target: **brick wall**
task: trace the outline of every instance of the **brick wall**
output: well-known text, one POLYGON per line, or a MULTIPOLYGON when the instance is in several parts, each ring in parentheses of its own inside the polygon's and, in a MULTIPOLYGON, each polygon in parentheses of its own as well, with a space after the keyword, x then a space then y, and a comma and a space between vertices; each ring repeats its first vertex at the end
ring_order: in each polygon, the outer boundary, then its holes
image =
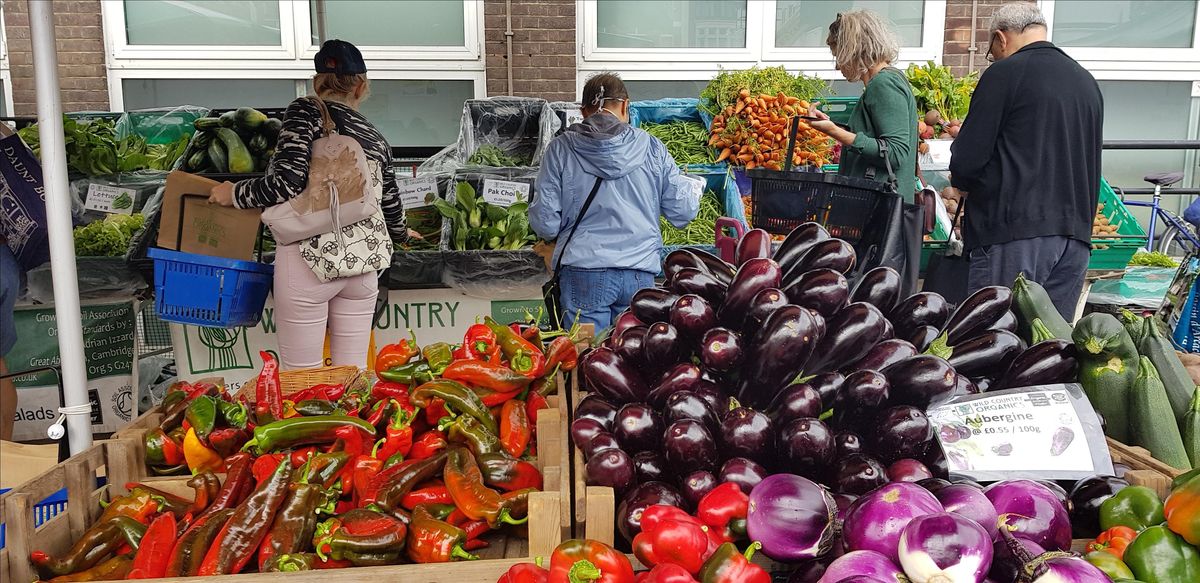
MULTIPOLYGON (((54 0, 54 13, 62 104, 64 111, 101 110, 110 110, 107 83, 100 0, 54 0)), ((36 94, 33 69, 27 0, 6 0, 3 4, 5 28, 13 87, 14 114, 18 116, 36 116, 36 94)))
POLYGON ((978 0, 975 28, 972 35, 971 18, 972 4, 971 0, 947 0, 944 45, 944 53, 942 64, 950 66, 956 75, 963 75, 969 72, 968 65, 970 60, 969 49, 973 36, 976 44, 976 51, 974 61, 974 70, 982 72, 987 66, 986 54, 988 49, 990 19, 996 8, 1014 0, 978 0))
MULTIPOLYGON (((513 67, 513 95, 540 97, 550 100, 575 101, 576 29, 575 0, 511 0, 511 28, 514 34, 512 51, 513 67)), ((485 0, 485 43, 487 90, 489 96, 507 95, 508 91, 505 28, 505 2, 501 0, 485 0)))

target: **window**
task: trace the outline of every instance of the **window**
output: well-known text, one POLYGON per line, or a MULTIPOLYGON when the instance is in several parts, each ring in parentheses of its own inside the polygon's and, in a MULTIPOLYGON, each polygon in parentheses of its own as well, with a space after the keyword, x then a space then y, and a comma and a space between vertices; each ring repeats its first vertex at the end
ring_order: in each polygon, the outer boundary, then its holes
POLYGON ((676 97, 697 97, 707 84, 706 81, 647 81, 630 80, 625 83, 632 100, 649 100, 676 97))
POLYGON ((234 1, 164 1, 124 0, 126 38, 129 45, 207 45, 230 46, 278 46, 282 41, 281 32, 280 3, 274 0, 234 1))
MULTIPOLYGON (((325 37, 343 39, 360 46, 463 46, 465 42, 465 16, 461 2, 441 0, 407 0, 403 2, 380 2, 376 0, 324 0, 325 37)), ((310 19, 313 24, 311 38, 313 44, 318 46, 318 2, 314 0, 310 3, 310 19)))
POLYGON ((599 0, 597 4, 597 46, 608 48, 717 48, 744 47, 746 43, 746 16, 747 0, 710 0, 702 2, 683 0, 648 0, 635 3, 618 0, 599 0))
MULTIPOLYGON (((440 147, 457 140, 464 101, 475 97, 475 87, 471 81, 407 80, 383 80, 371 80, 371 95, 361 106, 361 113, 384 134, 391 146, 418 147, 440 147)), ((311 94, 312 88, 310 81, 305 84, 305 94, 311 94)))
POLYGON ((834 21, 839 13, 856 9, 874 10, 890 21, 904 47, 918 47, 922 45, 924 10, 924 2, 920 0, 858 0, 842 1, 820 0, 777 0, 775 12, 775 38, 777 47, 825 47, 829 24, 834 21))
POLYGON ((1056 0, 1053 7, 1054 25, 1054 43, 1066 47, 1188 48, 1192 47, 1197 8, 1197 0, 1107 0, 1100 2, 1089 0, 1056 0))
POLYGON ((282 108, 296 98, 296 81, 284 79, 210 79, 122 79, 122 88, 125 110, 132 110, 183 105, 195 105, 217 109, 225 109, 246 106, 264 108, 282 108))

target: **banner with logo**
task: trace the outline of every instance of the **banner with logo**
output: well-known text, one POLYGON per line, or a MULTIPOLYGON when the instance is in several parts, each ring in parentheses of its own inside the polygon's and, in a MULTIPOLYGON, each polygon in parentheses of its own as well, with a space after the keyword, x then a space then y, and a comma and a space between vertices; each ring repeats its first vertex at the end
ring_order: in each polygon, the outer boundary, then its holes
MULTIPOLYGON (((136 314, 134 302, 128 300, 117 302, 86 302, 81 311, 88 382, 87 388, 92 407, 91 422, 94 434, 116 431, 129 422, 136 412, 136 399, 132 392, 135 348, 136 314)), ((5 358, 8 369, 14 372, 46 367, 58 368, 60 364, 57 335, 58 329, 54 308, 42 306, 17 307, 13 316, 18 342, 5 358)), ((14 382, 18 390, 18 399, 14 437, 16 441, 46 439, 46 429, 58 418, 57 410, 62 405, 57 377, 53 372, 42 372, 15 377, 14 382)))
MULTIPOLYGON (((467 327, 488 315, 502 323, 525 321, 528 313, 536 315, 543 304, 543 298, 524 300, 490 300, 468 296, 447 288, 416 290, 390 290, 388 308, 373 331, 369 358, 373 360, 376 347, 408 337, 408 331, 412 330, 421 345, 436 342, 460 343, 467 327)), ((269 297, 260 323, 255 327, 227 329, 171 324, 171 335, 179 377, 186 381, 212 376, 223 376, 230 391, 237 391, 245 382, 253 382, 261 366, 260 351, 277 353, 276 324, 274 317, 273 297, 269 297)), ((332 364, 329 357, 327 340, 326 349, 326 364, 332 364)))

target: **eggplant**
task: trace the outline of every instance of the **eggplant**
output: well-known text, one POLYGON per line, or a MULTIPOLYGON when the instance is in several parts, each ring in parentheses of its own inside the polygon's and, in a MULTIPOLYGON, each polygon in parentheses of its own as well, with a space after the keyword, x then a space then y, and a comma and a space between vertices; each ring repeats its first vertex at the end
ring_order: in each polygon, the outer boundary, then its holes
POLYGON ((914 332, 919 326, 931 326, 940 330, 950 316, 950 306, 942 296, 933 292, 918 292, 899 302, 888 315, 894 326, 899 337, 906 337, 914 332))
POLYGON ((720 483, 732 482, 738 485, 744 493, 748 494, 764 479, 770 474, 762 465, 752 460, 742 457, 734 457, 727 460, 721 467, 718 477, 720 483))
POLYGON ((895 403, 915 406, 923 410, 946 401, 953 396, 958 376, 953 368, 943 359, 930 355, 919 355, 890 365, 881 371, 887 378, 891 386, 890 399, 895 403))
POLYGON ((696 470, 683 476, 680 483, 682 496, 687 503, 690 509, 695 509, 701 500, 710 492, 718 486, 720 482, 712 472, 705 470, 696 470))
POLYGON ((652 288, 644 288, 636 292, 631 300, 630 309, 637 318, 643 322, 665 322, 669 320, 670 310, 679 296, 671 291, 661 288, 654 287, 652 288))
POLYGON ((643 341, 643 355, 645 363, 654 371, 665 371, 684 360, 689 352, 685 341, 674 326, 661 321, 651 325, 646 332, 643 341))
POLYGON ((784 281, 793 282, 804 273, 817 269, 828 268, 844 274, 849 272, 855 264, 856 256, 853 246, 840 239, 833 238, 816 243, 798 261, 794 262, 784 276, 784 281))
POLYGON ((843 368, 844 371, 851 372, 861 370, 882 370, 890 365, 918 354, 916 347, 905 339, 888 339, 878 343, 873 347, 860 359, 854 363, 843 368))
POLYGON ((628 541, 632 541, 634 537, 641 532, 641 520, 643 512, 651 506, 658 504, 686 508, 686 502, 678 490, 665 482, 657 481, 643 482, 631 490, 624 496, 617 510, 617 527, 622 536, 628 541))
POLYGON ((631 458, 626 452, 620 449, 609 449, 596 453, 590 457, 585 467, 585 481, 590 486, 605 486, 613 488, 615 494, 620 497, 631 487, 635 484, 635 469, 631 458))
POLYGON ((768 415, 776 426, 783 426, 795 419, 809 417, 820 417, 824 410, 820 394, 808 384, 802 383, 788 386, 776 397, 768 411, 768 415))
POLYGON ((939 335, 938 329, 932 326, 918 326, 909 333, 904 339, 914 346, 919 352, 923 352, 930 347, 939 335))
POLYGON ((643 451, 633 455, 632 459, 635 471, 635 478, 638 483, 643 483, 653 481, 661 481, 667 479, 667 465, 666 460, 662 453, 655 451, 643 451))
POLYGON ((834 490, 839 493, 863 495, 888 482, 886 468, 876 459, 868 455, 855 453, 839 458, 835 464, 832 481, 834 490))
POLYGON ((597 454, 606 450, 613 449, 621 449, 621 445, 614 434, 606 431, 601 431, 595 434, 582 445, 580 446, 581 452, 584 456, 584 459, 590 459, 597 454))
POLYGON ((887 471, 888 477, 890 481, 912 482, 918 482, 925 479, 933 479, 932 472, 921 462, 917 460, 909 458, 903 458, 893 462, 888 466, 887 471))
POLYGON ((923 583, 943 581, 983 582, 993 561, 992 539, 985 529, 970 519, 950 512, 941 512, 915 517, 903 530, 899 541, 898 550, 900 566, 912 580, 923 583))
POLYGON ((883 322, 883 330, 880 336, 880 341, 895 339, 895 331, 893 326, 890 321, 885 318, 883 322))
POLYGON ((662 418, 654 408, 645 403, 632 403, 624 406, 619 410, 616 419, 615 434, 623 449, 630 453, 634 453, 659 448, 664 429, 662 418))
POLYGON ((1077 377, 1079 366, 1075 345, 1068 340, 1050 339, 1031 346, 1015 358, 997 384, 996 389, 1035 386, 1065 382, 1073 382, 1077 377))
POLYGON ((815 352, 818 356, 811 360, 805 368, 805 373, 812 374, 838 370, 842 367, 863 358, 879 340, 882 334, 885 317, 875 306, 865 303, 855 303, 844 307, 827 321, 827 332, 819 344, 815 352))
MULTIPOLYGON (((1024 565, 1023 560, 1016 557, 1005 538, 999 538, 993 545, 993 560, 988 575, 987 583, 1016 583, 1023 579, 1024 565)), ((1031 541, 1021 538, 1016 538, 1017 543, 1023 547, 1027 553, 1033 556, 1038 556, 1046 552, 1042 547, 1031 541)), ((1104 579, 1098 579, 1097 583, 1104 582, 1104 579)))
POLYGON ((872 269, 864 274, 855 285, 850 297, 850 303, 865 302, 874 305, 883 313, 890 314, 899 298, 902 285, 900 274, 893 268, 885 266, 881 266, 872 269))
POLYGON ((865 453, 864 445, 860 436, 856 433, 848 431, 840 431, 834 434, 835 459, 842 459, 852 454, 865 453))
POLYGON ((695 470, 716 470, 719 461, 716 442, 712 435, 702 422, 689 419, 673 422, 662 435, 662 446, 669 468, 677 475, 682 475, 695 470))
POLYGON ((988 286, 978 290, 960 304, 944 327, 943 332, 946 336, 948 345, 955 346, 974 337, 990 328, 1008 312, 1012 301, 1012 293, 1009 288, 1001 286, 988 286))
POLYGON ((750 495, 747 519, 747 533, 750 539, 759 543, 764 554, 777 561, 794 562, 822 557, 832 548, 836 534, 836 506, 827 489, 808 479, 790 474, 775 474, 762 481, 750 495))
POLYGON ((681 334, 685 337, 693 339, 698 339, 709 329, 717 324, 716 312, 708 301, 698 295, 692 294, 686 294, 679 297, 670 310, 669 323, 681 334))
POLYGON ((877 433, 873 434, 872 451, 882 461, 889 464, 903 458, 922 458, 935 438, 932 424, 922 411, 914 407, 901 405, 889 408, 880 413, 877 419, 877 433))
POLYGON ((580 366, 587 385, 602 397, 616 404, 621 404, 643 400, 649 392, 647 386, 637 369, 619 357, 613 350, 601 347, 590 351, 584 358, 580 366))
POLYGON ((707 370, 724 373, 737 369, 742 363, 744 356, 743 343, 739 334, 727 328, 717 327, 705 332, 701 341, 700 356, 701 362, 707 370))
POLYGON ((704 400, 717 415, 718 419, 722 418, 728 411, 728 397, 725 392, 715 383, 708 381, 703 379, 691 391, 704 400))
POLYGON ((738 243, 735 250, 735 265, 740 266, 752 259, 765 258, 770 258, 772 254, 771 251, 772 244, 770 235, 765 229, 755 228, 746 232, 738 243))
POLYGON ((616 417, 617 410, 617 406, 595 394, 589 394, 582 399, 576 407, 574 415, 576 420, 583 418, 593 419, 599 422, 605 430, 611 431, 616 417))
POLYGON ((704 272, 726 285, 733 279, 734 267, 714 255, 695 248, 682 248, 671 252, 664 258, 663 267, 665 277, 669 280, 674 278, 681 270, 691 268, 704 272))
POLYGON ((831 269, 816 269, 802 274, 793 282, 783 288, 789 303, 812 309, 825 317, 832 315, 845 306, 849 295, 849 287, 843 274, 831 269))
POLYGON ((621 359, 635 367, 644 365, 644 343, 647 327, 638 325, 628 328, 618 334, 614 330, 614 335, 609 337, 614 340, 610 347, 621 359))
POLYGON ((1074 538, 1094 538, 1101 532, 1100 509, 1103 502, 1110 498, 1120 490, 1129 486, 1129 482, 1115 476, 1109 476, 1097 475, 1076 482, 1069 494, 1069 514, 1074 538))
POLYGON ((692 294, 701 296, 713 306, 719 306, 723 301, 729 284, 722 282, 708 272, 692 268, 684 268, 667 281, 667 287, 673 292, 680 295, 692 294))
POLYGON ((573 443, 581 447, 586 444, 598 433, 610 431, 611 425, 607 427, 599 420, 586 417, 575 418, 570 425, 569 430, 570 436, 573 443))
POLYGON ((776 444, 774 427, 769 417, 762 413, 746 407, 737 407, 729 412, 722 420, 719 434, 721 455, 725 458, 744 457, 765 465, 770 461, 770 457, 776 444))
POLYGON ((932 444, 929 448, 925 457, 921 460, 933 474, 935 478, 949 480, 949 470, 948 461, 942 448, 936 444, 932 444))
POLYGON ((771 314, 776 310, 788 304, 788 299, 782 291, 776 288, 768 288, 761 291, 752 299, 741 329, 743 334, 746 338, 752 338, 771 314))
POLYGON ((823 407, 826 411, 832 407, 838 393, 845 380, 841 374, 836 372, 827 372, 812 377, 807 382, 821 397, 823 407))
POLYGON ((610 337, 617 337, 629 328, 637 326, 647 326, 641 321, 628 309, 626 309, 614 319, 613 328, 610 337))
POLYGON ((739 326, 744 323, 753 298, 761 291, 770 288, 779 288, 781 272, 778 265, 771 259, 759 258, 750 260, 738 268, 737 273, 729 287, 719 313, 719 320, 727 327, 739 326))
POLYGON ((844 410, 859 412, 864 412, 878 409, 887 403, 890 390, 890 385, 887 379, 882 373, 872 370, 861 370, 846 377, 834 400, 833 408, 835 413, 844 410))
POLYGON ((963 374, 957 374, 956 378, 954 394, 953 396, 960 396, 980 393, 984 392, 974 380, 963 374))
POLYGON ((787 305, 773 312, 755 336, 742 372, 737 394, 739 401, 753 407, 765 407, 771 402, 776 394, 800 373, 820 338, 817 333, 819 326, 817 318, 804 308, 793 305, 787 305))
MULTIPOLYGON (((952 485, 950 481, 940 478, 935 477, 933 478, 928 478, 915 482, 920 486, 924 488, 936 496, 940 490, 941 490, 952 485)), ((988 503, 990 506, 990 501, 988 503)))
POLYGON ((1018 322, 1015 313, 1010 310, 1002 315, 998 320, 988 327, 988 330, 1003 330, 1011 332, 1017 332, 1018 322))
POLYGON ((676 392, 686 390, 693 390, 701 381, 701 369, 696 365, 689 362, 676 365, 662 375, 658 384, 648 394, 646 401, 657 408, 663 407, 670 396, 676 392))
POLYGON ((665 421, 668 424, 687 419, 699 421, 711 432, 718 431, 721 422, 714 409, 702 398, 692 391, 688 390, 678 390, 667 397, 663 413, 665 421))
POLYGON ((828 233, 822 225, 814 222, 809 222, 800 225, 793 229, 780 244, 772 257, 786 271, 802 258, 807 251, 815 245, 830 238, 828 233))
POLYGON ((784 471, 804 476, 815 477, 823 476, 834 459, 836 450, 833 434, 825 423, 815 418, 802 418, 793 420, 780 431, 778 445, 780 456, 779 468, 784 471))
POLYGON ((970 376, 997 376, 1007 370, 1011 362, 1026 349, 1025 342, 1010 331, 987 331, 951 348, 951 354, 947 360, 959 374, 970 376))

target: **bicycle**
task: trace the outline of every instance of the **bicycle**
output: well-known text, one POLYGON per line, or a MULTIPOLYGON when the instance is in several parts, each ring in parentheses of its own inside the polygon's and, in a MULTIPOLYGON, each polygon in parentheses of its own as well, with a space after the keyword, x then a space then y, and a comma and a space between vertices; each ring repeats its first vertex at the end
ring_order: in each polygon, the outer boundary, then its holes
POLYGON ((1160 206, 1163 190, 1181 181, 1184 176, 1184 172, 1170 172, 1147 175, 1143 179, 1155 187, 1151 202, 1125 200, 1125 194, 1118 188, 1116 190, 1125 205, 1151 208, 1151 215, 1147 230, 1147 238, 1146 251, 1155 251, 1155 229, 1160 218, 1167 226, 1157 244, 1158 251, 1171 256, 1183 256, 1190 252, 1200 251, 1200 240, 1191 226, 1176 214, 1160 206))

